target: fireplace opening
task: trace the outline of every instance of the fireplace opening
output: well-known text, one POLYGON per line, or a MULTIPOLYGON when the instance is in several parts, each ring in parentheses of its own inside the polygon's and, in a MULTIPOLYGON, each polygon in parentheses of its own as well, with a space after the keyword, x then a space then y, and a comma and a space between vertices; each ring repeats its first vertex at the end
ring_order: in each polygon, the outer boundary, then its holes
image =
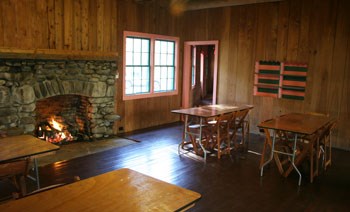
POLYGON ((36 102, 36 128, 35 132, 37 137, 52 143, 59 144, 64 144, 76 141, 84 141, 92 139, 91 129, 90 125, 91 119, 89 116, 92 107, 89 102, 88 97, 79 95, 60 95, 43 99, 36 102))

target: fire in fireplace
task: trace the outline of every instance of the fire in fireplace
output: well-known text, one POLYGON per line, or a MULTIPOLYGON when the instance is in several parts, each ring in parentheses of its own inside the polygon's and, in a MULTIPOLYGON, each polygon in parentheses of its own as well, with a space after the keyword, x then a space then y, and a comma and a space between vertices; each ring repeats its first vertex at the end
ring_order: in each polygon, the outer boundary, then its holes
POLYGON ((38 138, 45 140, 52 143, 63 143, 73 141, 77 139, 77 137, 72 136, 72 135, 64 124, 62 124, 56 121, 54 117, 53 117, 48 121, 42 122, 38 125, 37 134, 38 138))
POLYGON ((74 141, 90 140, 91 139, 89 115, 90 105, 87 98, 83 96, 79 95, 60 95, 58 96, 50 97, 37 102, 37 122, 36 133, 38 137, 49 142, 58 144, 62 144, 74 141))

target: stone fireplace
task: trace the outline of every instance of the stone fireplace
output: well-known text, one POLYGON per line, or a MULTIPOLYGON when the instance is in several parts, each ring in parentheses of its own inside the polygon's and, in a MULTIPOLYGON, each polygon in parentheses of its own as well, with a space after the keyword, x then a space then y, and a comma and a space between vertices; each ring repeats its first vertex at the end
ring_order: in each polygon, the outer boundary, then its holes
POLYGON ((5 132, 15 128, 24 133, 38 134, 38 126, 52 118, 56 118, 58 122, 62 122, 70 133, 84 140, 113 136, 113 128, 114 122, 120 118, 115 112, 115 76, 117 72, 117 66, 116 61, 86 60, 70 60, 66 59, 60 60, 20 59, 0 59, 0 130, 5 132))

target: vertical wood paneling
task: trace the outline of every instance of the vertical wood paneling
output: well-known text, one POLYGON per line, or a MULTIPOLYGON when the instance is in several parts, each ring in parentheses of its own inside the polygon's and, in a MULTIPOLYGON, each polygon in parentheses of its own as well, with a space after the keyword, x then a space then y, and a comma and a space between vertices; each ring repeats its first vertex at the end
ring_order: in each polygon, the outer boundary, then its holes
POLYGON ((55 0, 55 39, 56 49, 63 49, 64 43, 63 44, 64 31, 63 26, 64 28, 63 17, 63 0, 55 0))
POLYGON ((255 36, 254 38, 256 27, 256 13, 248 12, 254 10, 254 6, 248 7, 241 7, 239 11, 239 19, 238 46, 238 50, 239 54, 237 56, 237 61, 238 61, 236 69, 237 71, 236 77, 237 81, 236 86, 236 92, 235 96, 242 102, 252 102, 252 98, 251 94, 253 93, 253 87, 246 87, 246 82, 250 82, 253 77, 253 72, 249 71, 254 69, 254 63, 251 62, 255 60, 254 44, 255 36))
POLYGON ((286 60, 289 61, 298 61, 297 58, 299 44, 301 17, 301 1, 303 0, 293 0, 295 1, 290 1, 290 5, 289 20, 288 26, 289 26, 288 34, 287 51, 287 56, 286 60))
MULTIPOLYGON (((4 30, 5 32, 4 27, 4 19, 0 19, 0 46, 4 46, 4 30)), ((0 4, 0 14, 4 14, 3 8, 3 4, 0 4)))
POLYGON ((56 48, 55 35, 55 0, 48 0, 47 3, 47 8, 48 26, 48 48, 50 49, 54 49, 56 48))
POLYGON ((81 27, 82 33, 81 31, 82 36, 81 41, 82 50, 88 50, 89 48, 89 1, 85 0, 84 0, 82 1, 81 2, 81 23, 81 27))
MULTIPOLYGON (((117 6, 117 1, 112 0, 111 3, 110 7, 111 11, 111 40, 110 45, 111 51, 115 51, 117 48, 117 41, 118 37, 121 37, 121 34, 118 34, 117 27, 119 22, 118 21, 117 14, 117 10, 118 4, 117 6)), ((122 53, 121 51, 120 54, 122 53)))
POLYGON ((2 11, 3 13, 1 15, 3 20, 4 36, 4 46, 12 47, 13 46, 17 46, 18 37, 17 32, 17 16, 13 14, 16 14, 16 10, 15 1, 13 0, 5 0, 1 2, 2 4, 2 11))
POLYGON ((349 93, 350 89, 350 24, 350 17, 349 13, 350 9, 350 2, 345 0, 340 0, 338 7, 337 23, 335 39, 335 45, 333 59, 333 63, 332 72, 336 75, 331 77, 333 78, 330 88, 330 92, 334 94, 328 103, 330 108, 332 108, 332 115, 338 115, 338 125, 337 136, 334 145, 336 146, 340 146, 349 150, 350 148, 350 130, 349 126, 350 114, 350 97, 349 93), (334 100, 335 105, 331 104, 334 100), (337 99, 340 102, 337 105, 337 99))
POLYGON ((218 81, 219 87, 218 92, 226 93, 227 94, 222 94, 227 97, 227 101, 233 103, 235 98, 235 96, 237 89, 237 76, 238 70, 237 68, 239 65, 238 57, 234 56, 238 53, 239 49, 238 47, 239 29, 239 8, 238 7, 232 9, 231 14, 230 21, 231 19, 230 30, 229 35, 230 35, 229 39, 230 41, 228 44, 228 57, 229 59, 228 64, 227 71, 223 72, 219 70, 219 74, 218 81))
POLYGON ((104 36, 105 36, 104 27, 104 12, 105 12, 104 8, 104 4, 103 0, 97 0, 97 24, 97 50, 102 50, 103 46, 104 36))
POLYGON ((77 0, 73 1, 73 23, 72 42, 72 49, 75 49, 82 50, 82 11, 82 7, 81 0, 77 0))
POLYGON ((73 21, 73 2, 70 0, 64 0, 64 13, 63 18, 64 24, 63 22, 64 30, 64 39, 63 48, 66 49, 72 49, 74 48, 74 44, 72 43, 73 39, 73 26, 74 28, 73 21))
POLYGON ((89 0, 89 38, 89 49, 93 49, 97 50, 97 39, 98 35, 97 24, 97 11, 98 3, 94 0, 89 0))
POLYGON ((19 2, 15 4, 16 11, 17 13, 21 13, 22 14, 21 16, 17 16, 18 19, 16 24, 17 24, 18 27, 17 34, 21 39, 21 45, 25 48, 30 48, 32 44, 33 37, 30 33, 32 28, 31 27, 27 27, 31 25, 31 21, 33 17, 31 14, 32 12, 28 10, 26 10, 27 5, 23 2, 19 2))
POLYGON ((287 57, 287 51, 284 50, 287 49, 288 43, 288 29, 289 13, 290 11, 289 6, 290 2, 288 1, 282 1, 279 6, 278 13, 278 25, 276 53, 276 60, 279 61, 286 61, 287 57))
POLYGON ((112 19, 111 18, 111 0, 106 0, 106 2, 107 3, 103 4, 104 13, 103 11, 103 27, 104 25, 103 32, 103 40, 102 42, 103 48, 100 49, 110 51, 111 47, 111 32, 112 28, 111 23, 112 19))
POLYGON ((300 31, 299 42, 298 40, 299 45, 297 57, 297 61, 304 62, 309 60, 310 51, 309 41, 309 37, 310 19, 310 15, 309 15, 313 9, 312 2, 313 1, 302 1, 301 4, 302 8, 301 9, 301 15, 300 22, 301 20, 300 27, 300 31))
POLYGON ((42 1, 33 0, 32 4, 34 7, 33 11, 30 15, 31 18, 32 16, 32 33, 34 33, 32 37, 33 39, 33 44, 37 43, 36 44, 36 48, 47 48, 48 44, 48 26, 47 5, 47 1, 40 0, 42 1))

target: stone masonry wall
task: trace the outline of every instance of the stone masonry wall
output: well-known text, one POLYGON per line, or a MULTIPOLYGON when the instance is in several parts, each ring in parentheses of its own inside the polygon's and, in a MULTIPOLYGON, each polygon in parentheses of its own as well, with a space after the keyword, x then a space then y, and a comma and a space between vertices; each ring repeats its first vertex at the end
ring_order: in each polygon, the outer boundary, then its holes
POLYGON ((12 128, 16 128, 20 129, 25 133, 32 133, 35 129, 36 123, 36 102, 42 99, 58 95, 65 95, 72 94, 86 96, 93 107, 90 112, 91 131, 94 138, 107 137, 113 134, 113 122, 121 118, 115 112, 115 105, 114 101, 115 89, 115 76, 117 69, 117 64, 113 61, 96 61, 50 60, 28 60, 0 59, 0 131, 5 131, 12 128))

